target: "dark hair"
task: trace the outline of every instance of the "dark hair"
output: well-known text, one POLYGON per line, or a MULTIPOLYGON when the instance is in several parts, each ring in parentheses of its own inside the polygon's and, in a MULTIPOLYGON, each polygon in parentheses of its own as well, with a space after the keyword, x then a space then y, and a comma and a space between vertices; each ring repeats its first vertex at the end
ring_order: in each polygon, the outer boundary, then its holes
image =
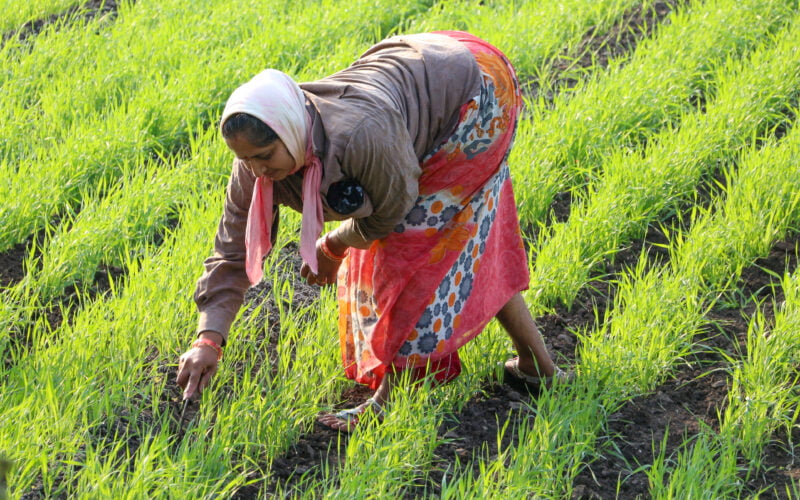
POLYGON ((249 114, 240 112, 231 114, 223 123, 221 129, 223 138, 228 139, 234 138, 244 133, 246 139, 256 147, 263 147, 268 145, 279 137, 272 128, 259 119, 249 114))

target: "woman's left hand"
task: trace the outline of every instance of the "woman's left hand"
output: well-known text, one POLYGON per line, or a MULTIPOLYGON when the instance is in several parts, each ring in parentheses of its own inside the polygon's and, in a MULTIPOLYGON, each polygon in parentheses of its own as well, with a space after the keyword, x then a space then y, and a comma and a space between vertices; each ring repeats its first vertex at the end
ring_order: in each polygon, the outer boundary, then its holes
MULTIPOLYGON (((325 239, 329 235, 325 235, 316 242, 316 252, 318 267, 318 273, 313 273, 309 265, 305 261, 302 265, 300 273, 303 278, 306 278, 309 284, 316 284, 322 286, 335 283, 338 270, 342 260, 339 258, 331 258, 337 255, 332 253, 336 251, 330 248, 330 243, 333 238, 328 238, 328 254, 323 250, 322 246, 326 240, 325 239)), ((346 246, 345 249, 341 252, 342 258, 347 250, 346 246)), ((336 250, 341 249, 337 246, 336 250)))

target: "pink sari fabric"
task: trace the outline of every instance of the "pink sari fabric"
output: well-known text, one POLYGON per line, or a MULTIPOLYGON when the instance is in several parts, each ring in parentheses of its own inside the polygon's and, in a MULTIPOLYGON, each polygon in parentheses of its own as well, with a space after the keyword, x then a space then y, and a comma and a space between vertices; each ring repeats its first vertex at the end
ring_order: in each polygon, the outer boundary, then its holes
MULTIPOLYGON (((300 243, 300 254, 313 272, 317 274, 316 248, 315 243, 323 227, 323 210, 319 191, 322 174, 321 160, 312 153, 311 130, 311 118, 306 110, 305 97, 299 86, 287 75, 277 70, 269 69, 263 71, 233 92, 227 102, 221 118, 220 127, 233 113, 246 113, 259 119, 273 129, 284 144, 295 161, 295 172, 304 167, 302 225, 300 243)), ((273 185, 270 179, 260 177, 256 181, 249 209, 246 233, 246 271, 251 284, 259 283, 263 275, 263 258, 271 251, 271 229, 273 217, 273 185)))
POLYGON ((528 287, 529 275, 507 163, 522 102, 513 68, 501 52, 487 43, 469 34, 460 32, 441 32, 461 41, 471 50, 482 72, 483 80, 481 92, 461 108, 460 120, 450 138, 423 159, 419 199, 393 233, 364 250, 351 249, 339 272, 338 289, 340 343, 346 376, 376 389, 387 370, 414 369, 413 378, 418 379, 430 373, 441 383, 454 379, 461 371, 457 349, 478 335, 514 294, 528 287))

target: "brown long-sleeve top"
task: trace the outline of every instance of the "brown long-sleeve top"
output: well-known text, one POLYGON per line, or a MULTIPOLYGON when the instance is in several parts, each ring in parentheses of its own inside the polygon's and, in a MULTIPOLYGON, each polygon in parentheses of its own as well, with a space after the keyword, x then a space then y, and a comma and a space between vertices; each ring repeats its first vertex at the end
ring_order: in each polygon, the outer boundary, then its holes
MULTIPOLYGON (((472 54, 458 42, 444 35, 421 34, 389 38, 372 47, 348 68, 324 79, 299 85, 307 97, 307 108, 312 118, 312 148, 324 165, 320 189, 325 220, 344 220, 337 235, 350 246, 381 238, 389 234, 412 207, 417 198, 421 159, 452 132, 462 105, 480 92, 480 73, 472 54), (359 204, 347 213, 338 212, 331 206, 329 196, 342 185, 360 185, 359 204)), ((245 271, 245 229, 255 178, 242 162, 234 160, 223 213, 215 239, 214 254, 205 261, 205 272, 198 281, 194 297, 200 314, 198 332, 209 330, 218 332, 226 339, 231 324, 240 307, 249 284, 245 271)), ((297 211, 302 211, 302 172, 274 183, 274 204, 285 205, 297 211)))

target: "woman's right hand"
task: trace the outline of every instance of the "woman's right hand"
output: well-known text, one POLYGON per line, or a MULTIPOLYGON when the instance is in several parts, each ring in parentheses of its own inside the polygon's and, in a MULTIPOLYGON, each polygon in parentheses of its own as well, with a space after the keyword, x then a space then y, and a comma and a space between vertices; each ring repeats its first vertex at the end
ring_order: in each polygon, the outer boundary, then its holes
POLYGON ((309 284, 316 284, 322 286, 336 284, 337 273, 343 259, 349 247, 339 239, 334 230, 318 239, 316 243, 316 251, 318 270, 316 274, 311 270, 309 265, 304 261, 301 267, 300 275, 307 280, 309 284), (323 241, 327 242, 329 254, 322 250, 323 241))
MULTIPOLYGON (((213 347, 206 345, 201 345, 191 348, 180 357, 176 383, 184 389, 183 399, 195 398, 195 394, 200 394, 208 384, 218 368, 218 354, 213 347)), ((209 332, 200 333, 199 338, 208 338, 218 345, 222 344, 222 337, 218 332, 209 332)))

